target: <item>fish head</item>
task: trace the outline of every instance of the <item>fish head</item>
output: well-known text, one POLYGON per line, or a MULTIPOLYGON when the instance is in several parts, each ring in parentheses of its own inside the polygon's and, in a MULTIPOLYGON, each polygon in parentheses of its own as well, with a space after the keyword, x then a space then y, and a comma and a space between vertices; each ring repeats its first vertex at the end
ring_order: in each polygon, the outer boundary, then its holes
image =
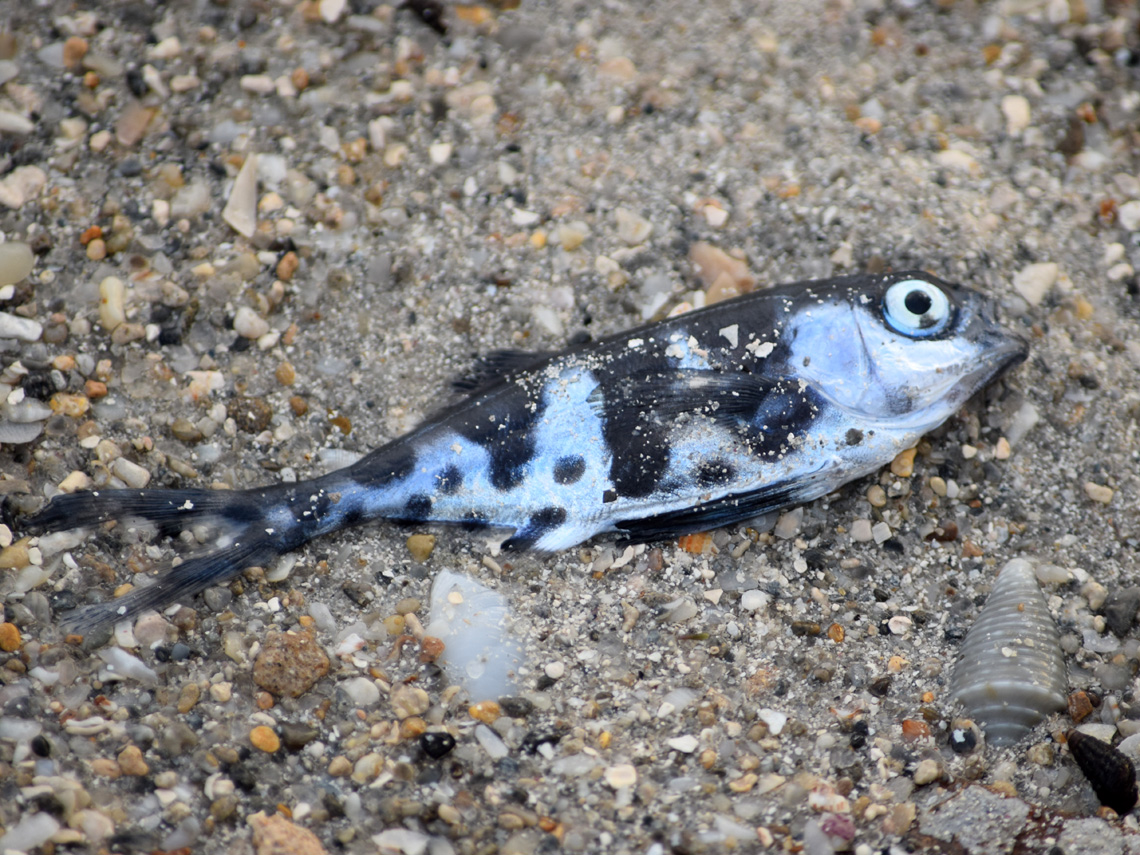
POLYGON ((797 371, 810 380, 836 405, 868 419, 885 419, 923 431, 943 422, 992 379, 1027 358, 1028 341, 998 323, 993 301, 972 290, 942 281, 924 272, 910 271, 879 276, 863 276, 842 280, 824 302, 831 305, 815 315, 830 315, 834 323, 797 331, 794 348, 811 358, 798 360, 797 371), (828 338, 828 347, 813 346, 823 335, 828 338))

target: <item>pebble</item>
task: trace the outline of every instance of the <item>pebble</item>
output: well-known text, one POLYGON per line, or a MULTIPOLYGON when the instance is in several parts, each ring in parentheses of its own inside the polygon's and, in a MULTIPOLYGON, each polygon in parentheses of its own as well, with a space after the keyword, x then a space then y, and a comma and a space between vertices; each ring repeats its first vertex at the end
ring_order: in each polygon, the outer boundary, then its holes
POLYGON ((356 677, 337 684, 339 688, 344 691, 356 708, 361 709, 371 709, 380 703, 380 691, 374 680, 364 677, 356 677))
POLYGON ((1094 501, 1105 505, 1110 504, 1114 496, 1114 490, 1107 486, 1096 484, 1095 482, 1087 481, 1082 485, 1087 496, 1094 501))
POLYGON ((123 457, 119 457, 111 464, 111 470, 115 476, 124 482, 129 488, 142 488, 149 482, 151 475, 147 469, 123 457))
POLYGON ((607 784, 612 788, 616 790, 633 786, 637 783, 638 777, 636 768, 632 765, 628 764, 619 764, 608 767, 604 772, 604 778, 607 784))
POLYGON ((871 530, 872 537, 876 543, 880 545, 890 539, 892 535, 892 531, 888 523, 881 521, 874 524, 871 530))
POLYGON ((653 229, 652 223, 626 208, 617 208, 615 214, 619 239, 628 245, 635 246, 645 242, 649 237, 653 229))
POLYGON ((270 328, 268 321, 261 317, 252 307, 242 306, 236 311, 233 322, 233 328, 242 338, 257 339, 269 332, 270 328))
POLYGON ((20 166, 8 174, 0 183, 0 205, 15 209, 22 207, 25 203, 36 198, 47 183, 47 174, 37 166, 20 166))
POLYGON ((469 707, 468 712, 471 717, 489 725, 494 723, 501 715, 501 709, 499 704, 494 701, 481 701, 469 707))
POLYGON ((474 734, 477 741, 492 760, 498 760, 507 756, 509 752, 506 745, 494 730, 483 724, 479 724, 476 728, 474 734))
POLYGON ((125 286, 122 280, 113 276, 108 276, 101 281, 99 287, 100 302, 99 308, 100 323, 106 331, 112 332, 126 320, 125 299, 125 286))
POLYGON ((910 448, 898 454, 892 461, 890 467, 891 472, 896 476, 902 478, 910 477, 913 473, 914 463, 916 448, 910 448))
POLYGON ((390 704, 397 718, 402 719, 422 715, 430 708, 430 697, 424 689, 406 684, 401 684, 392 691, 390 698, 390 704))
POLYGON ((673 738, 667 740, 667 745, 671 748, 685 754, 692 754, 699 746, 699 740, 691 734, 679 737, 673 738))
POLYGON ((0 243, 0 287, 2 287, 20 282, 30 274, 34 266, 34 255, 30 246, 26 243, 15 241, 0 243))
POLYGON ((149 767, 143 758, 142 752, 136 745, 129 745, 119 753, 117 760, 121 773, 128 776, 146 776, 149 772, 149 767))
POLYGON ((0 312, 0 339, 13 339, 30 342, 38 341, 42 335, 43 327, 39 322, 5 312, 0 312))
POLYGON ((260 687, 277 696, 296 698, 304 694, 320 679, 328 673, 330 662, 323 649, 308 632, 300 633, 289 632, 285 633, 270 633, 255 661, 253 671, 254 682, 260 687))
POLYGON ((915 769, 913 780, 916 786, 923 786, 939 780, 942 776, 942 769, 939 763, 935 759, 927 758, 920 761, 915 769))
POLYGON ((1117 210, 1117 220, 1124 229, 1130 232, 1134 232, 1140 229, 1140 201, 1136 200, 1132 200, 1121 205, 1117 210))
POLYGON ((756 589, 753 589, 745 592, 741 597, 741 607, 747 611, 755 612, 767 607, 771 600, 771 595, 756 589))
POLYGON ((250 742, 254 747, 264 752, 272 754, 278 751, 281 745, 280 739, 276 733, 270 726, 260 725, 252 729, 249 736, 250 742))
POLYGON ((857 542, 870 542, 873 537, 873 530, 871 520, 859 519, 853 522, 850 529, 852 539, 857 542))
POLYGON ((406 542, 406 546, 411 556, 413 561, 420 564, 425 563, 430 557, 434 549, 436 538, 434 535, 422 534, 415 534, 408 537, 406 542))
POLYGON ((60 823, 47 812, 40 811, 26 814, 0 837, 0 851, 28 852, 45 844, 61 829, 60 823))
POLYGON ((211 196, 209 187, 204 181, 196 180, 179 188, 170 200, 170 215, 173 219, 194 218, 209 210, 211 203, 211 196))
POLYGON ((776 736, 780 735, 787 723, 788 719, 787 715, 775 710, 766 708, 759 711, 758 716, 767 726, 771 735, 776 736))
POLYGON ((1058 264, 1051 262, 1028 264, 1013 276, 1013 285, 1015 289, 1026 301, 1031 306, 1039 305, 1055 284, 1059 276, 1060 270, 1058 264))
POLYGON ((266 816, 264 812, 259 812, 248 817, 246 821, 251 827, 253 845, 257 855, 327 855, 326 851, 314 833, 299 826, 280 814, 266 816))
POLYGON ((1029 127, 1031 120, 1031 111, 1028 99, 1021 95, 1006 95, 1001 102, 1001 109, 1006 119, 1006 131, 1011 136, 1018 136, 1029 127))
POLYGON ((19 649, 22 643, 21 635, 17 626, 10 622, 0 623, 0 651, 11 653, 19 649))

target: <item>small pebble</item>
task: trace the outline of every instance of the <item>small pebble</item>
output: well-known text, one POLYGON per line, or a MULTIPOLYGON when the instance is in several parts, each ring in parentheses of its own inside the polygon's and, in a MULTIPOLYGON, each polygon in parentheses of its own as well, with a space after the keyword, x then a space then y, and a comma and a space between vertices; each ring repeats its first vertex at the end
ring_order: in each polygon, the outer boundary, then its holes
POLYGON ((370 709, 379 704, 381 696, 380 691, 374 680, 364 677, 356 677, 337 684, 346 694, 357 709, 370 709))
POLYGON ((1057 280, 1060 272, 1059 266, 1052 262, 1042 262, 1028 265, 1015 274, 1013 280, 1014 289, 1032 306, 1038 306, 1053 287, 1057 280))
POLYGON ((38 341, 43 333, 43 326, 37 321, 5 312, 0 312, 0 339, 13 339, 30 342, 38 341))
POLYGON ((1097 484, 1094 482, 1089 481, 1084 483, 1083 487, 1086 494, 1089 498, 1098 503, 1107 504, 1111 503, 1114 496, 1114 490, 1109 487, 1097 484))
POLYGON ((628 245, 633 246, 639 245, 648 239, 653 229, 652 223, 635 213, 625 208, 618 208, 615 213, 619 239, 628 245))
POLYGON ((149 767, 143 758, 142 752, 137 746, 129 745, 117 756, 117 761, 122 774, 129 776, 146 776, 149 772, 149 767))
POLYGON ((308 632, 300 633, 289 632, 285 633, 269 633, 254 664, 253 679, 258 686, 278 696, 296 698, 304 694, 320 679, 328 673, 330 663, 323 649, 308 632))
POLYGON ((15 241, 0 243, 0 287, 2 287, 20 282, 30 274, 34 266, 34 255, 30 246, 26 243, 15 241))
POLYGON ((246 820, 252 830, 252 840, 256 855, 327 855, 326 850, 313 832, 297 825, 278 812, 268 817, 263 811, 249 816, 246 820))
POLYGON ((435 535, 419 534, 415 534, 408 537, 406 542, 406 546, 414 562, 422 564, 426 562, 430 557, 434 549, 436 539, 435 535))
POLYGON ((852 539, 857 542, 869 542, 874 538, 872 524, 869 520, 863 519, 858 519, 853 522, 850 529, 852 539))
POLYGON ((247 239, 253 237, 257 223, 257 170, 258 158, 256 154, 249 153, 236 178, 228 200, 222 212, 222 219, 247 239))
POLYGON ((22 641, 20 632, 16 625, 10 622, 0 623, 0 651, 11 653, 19 649, 21 645, 22 641))
POLYGON ((638 777, 636 769, 633 765, 627 764, 618 764, 607 768, 604 773, 604 778, 607 784, 615 790, 634 786, 637 782, 638 777))
POLYGON ((1119 206, 1117 210, 1117 220, 1124 229, 1130 232, 1134 232, 1140 230, 1140 201, 1136 200, 1132 200, 1119 206))
POLYGON ((110 276, 103 279, 99 284, 100 303, 99 307, 100 323, 106 331, 112 332, 126 320, 125 301, 125 286, 122 280, 116 277, 110 276))
POLYGON ((942 777, 942 770, 939 764, 935 759, 927 758, 920 761, 915 769, 913 780, 916 786, 923 786, 934 782, 938 780, 942 777))
POLYGON ((264 725, 260 725, 251 730, 249 738, 252 745, 256 748, 270 754, 277 752, 280 748, 281 744, 280 739, 273 729, 264 725))
POLYGON ((1006 120, 1006 131, 1011 136, 1018 136, 1029 127, 1031 120, 1031 111, 1028 99, 1021 95, 1006 95, 1001 102, 1001 108, 1006 120))
POLYGON ((916 448, 910 448, 898 454, 893 460, 890 466, 891 472, 898 477, 905 478, 912 476, 916 448))
POLYGON ((880 545, 890 539, 892 535, 892 531, 890 527, 886 522, 881 521, 874 524, 871 530, 872 537, 876 543, 880 545))
POLYGON ((241 306, 235 314, 233 322, 233 329, 241 336, 248 339, 257 339, 269 332, 270 328, 269 323, 253 309, 247 306, 241 306))
POLYGON ((142 488, 149 482, 151 475, 147 469, 123 457, 119 457, 112 463, 111 468, 113 474, 125 483, 130 488, 142 488))
POLYGON ((468 712, 470 716, 489 725, 494 723, 501 715, 501 709, 499 704, 494 701, 481 701, 469 707, 468 712))

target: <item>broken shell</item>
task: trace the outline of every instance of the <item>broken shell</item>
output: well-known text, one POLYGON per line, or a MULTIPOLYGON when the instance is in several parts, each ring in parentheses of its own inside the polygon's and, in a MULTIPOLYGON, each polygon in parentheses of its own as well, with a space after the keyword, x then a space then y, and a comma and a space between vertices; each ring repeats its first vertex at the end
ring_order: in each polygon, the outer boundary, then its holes
POLYGON ((1013 559, 1003 567, 977 620, 968 632, 960 650, 950 687, 951 693, 982 726, 988 743, 1000 747, 1013 745, 1050 713, 1064 709, 1066 704, 1067 674, 1057 631, 1037 582, 1033 565, 1024 559, 1013 559))
POLYGON ((1128 757, 1111 745, 1093 736, 1074 730, 1068 733, 1066 737, 1071 754, 1092 786, 1101 803, 1123 816, 1132 810, 1139 799, 1134 765, 1128 757))

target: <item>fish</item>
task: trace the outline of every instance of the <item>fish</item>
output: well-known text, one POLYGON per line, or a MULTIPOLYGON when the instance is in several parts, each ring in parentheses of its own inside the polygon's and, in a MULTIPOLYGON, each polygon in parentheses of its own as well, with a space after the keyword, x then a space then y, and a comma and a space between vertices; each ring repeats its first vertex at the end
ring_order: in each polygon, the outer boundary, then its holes
POLYGON ((58 495, 24 521, 29 531, 50 532, 97 525, 113 519, 142 518, 164 535, 209 522, 217 533, 213 545, 116 599, 72 610, 60 622, 80 635, 201 592, 252 566, 267 566, 279 556, 346 527, 380 519, 412 523, 447 523, 507 530, 502 549, 554 553, 603 535, 644 543, 733 524, 814 499, 878 469, 957 411, 978 390, 1027 356, 1027 340, 999 324, 993 302, 979 293, 920 271, 848 276, 776 286, 553 353, 495 352, 458 385, 466 396, 345 468, 312 479, 231 492, 198 488, 97 490, 58 495))

